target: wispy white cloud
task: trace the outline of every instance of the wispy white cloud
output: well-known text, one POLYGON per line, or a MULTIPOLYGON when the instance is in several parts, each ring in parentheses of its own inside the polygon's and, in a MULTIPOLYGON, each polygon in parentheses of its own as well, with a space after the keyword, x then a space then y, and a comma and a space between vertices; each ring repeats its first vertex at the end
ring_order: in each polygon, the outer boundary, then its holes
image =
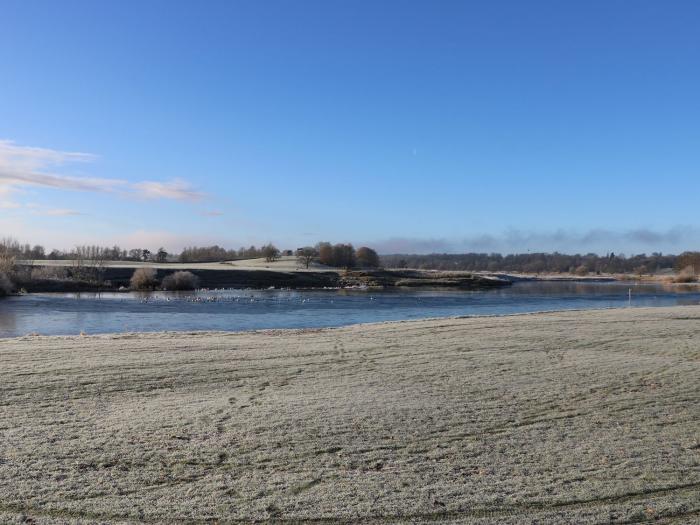
POLYGON ((52 216, 73 216, 84 215, 84 214, 76 210, 60 208, 53 209, 46 209, 36 212, 41 215, 52 216))
POLYGON ((179 179, 166 182, 145 181, 132 184, 132 186, 138 196, 147 199, 158 199, 163 198, 168 199, 197 201, 203 198, 204 194, 193 189, 189 184, 184 181, 179 179))
POLYGON ((205 216, 212 217, 216 217, 223 216, 224 214, 225 213, 219 210, 207 210, 201 212, 200 215, 205 216))
POLYGON ((59 165, 69 162, 85 162, 94 160, 96 156, 88 153, 72 152, 64 152, 51 149, 16 145, 13 141, 5 140, 0 140, 0 165, 4 162, 8 163, 25 170, 32 170, 40 168, 47 165, 59 165))
POLYGON ((91 154, 75 152, 66 152, 43 148, 20 146, 9 140, 0 140, 0 195, 5 195, 19 188, 28 186, 87 192, 116 193, 137 198, 183 200, 195 201, 203 198, 204 194, 195 190, 185 181, 178 179, 163 182, 155 181, 130 182, 122 179, 83 177, 55 173, 56 168, 68 163, 93 162, 97 157, 91 154))
POLYGON ((20 146, 11 141, 5 140, 0 140, 0 185, 9 188, 16 186, 37 186, 84 191, 112 191, 127 183, 123 180, 92 178, 80 178, 52 173, 47 170, 69 163, 94 161, 96 157, 90 154, 74 152, 65 152, 42 148, 20 146))

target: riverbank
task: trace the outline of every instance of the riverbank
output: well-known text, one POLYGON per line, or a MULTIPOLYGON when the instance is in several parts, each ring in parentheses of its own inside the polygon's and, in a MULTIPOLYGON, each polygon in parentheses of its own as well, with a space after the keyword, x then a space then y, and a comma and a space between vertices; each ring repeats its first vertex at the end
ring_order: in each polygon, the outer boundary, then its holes
MULTIPOLYGON (((477 290, 511 285, 510 280, 489 275, 460 272, 436 272, 416 270, 385 270, 379 269, 357 270, 281 271, 269 269, 241 269, 221 263, 208 263, 204 265, 154 265, 158 282, 175 271, 189 271, 198 277, 200 288, 213 289, 308 289, 365 287, 381 289, 399 287, 429 287, 477 290)), ((21 267, 15 285, 28 293, 58 293, 113 291, 128 290, 135 269, 144 266, 110 265, 99 270, 100 281, 90 281, 68 278, 32 278, 32 271, 21 267)), ((60 268, 54 265, 49 268, 60 268)))
POLYGON ((628 522, 656 519, 686 523, 700 518, 700 444, 698 437, 700 390, 700 348, 698 341, 700 306, 555 313, 362 325, 336 329, 194 334, 171 333, 73 337, 29 337, 0 341, 0 423, 0 522, 34 519, 34 523, 198 523, 264 520, 315 521, 509 523, 573 523, 628 522))

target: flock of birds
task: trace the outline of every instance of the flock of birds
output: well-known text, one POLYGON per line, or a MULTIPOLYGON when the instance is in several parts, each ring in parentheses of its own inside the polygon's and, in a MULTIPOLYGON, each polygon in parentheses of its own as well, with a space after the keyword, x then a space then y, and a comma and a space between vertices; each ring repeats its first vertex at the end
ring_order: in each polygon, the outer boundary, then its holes
MULTIPOLYGON (((313 302, 320 303, 334 303, 334 299, 325 297, 314 298, 301 296, 297 293, 292 293, 285 295, 266 296, 262 293, 254 294, 240 294, 230 295, 232 290, 222 289, 216 289, 212 290, 202 290, 198 292, 192 293, 173 295, 167 294, 150 294, 146 296, 142 296, 138 298, 140 304, 180 302, 195 303, 274 303, 278 304, 285 303, 289 304, 294 303, 304 304, 313 302)), ((375 301, 375 296, 370 296, 366 299, 370 301, 375 301)), ((275 290, 284 292, 289 290, 275 290)), ((131 298, 126 298, 123 300, 131 300, 131 298)))

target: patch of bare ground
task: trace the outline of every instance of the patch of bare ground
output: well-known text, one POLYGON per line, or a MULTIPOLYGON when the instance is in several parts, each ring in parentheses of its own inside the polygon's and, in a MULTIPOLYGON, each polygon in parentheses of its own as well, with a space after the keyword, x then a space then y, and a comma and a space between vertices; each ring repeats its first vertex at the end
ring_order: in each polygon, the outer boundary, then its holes
POLYGON ((0 341, 0 523, 229 523, 257 521, 399 523, 439 522, 452 523, 694 523, 700 519, 700 307, 614 310, 378 324, 336 329, 225 334, 140 334, 85 337, 30 337, 0 341))

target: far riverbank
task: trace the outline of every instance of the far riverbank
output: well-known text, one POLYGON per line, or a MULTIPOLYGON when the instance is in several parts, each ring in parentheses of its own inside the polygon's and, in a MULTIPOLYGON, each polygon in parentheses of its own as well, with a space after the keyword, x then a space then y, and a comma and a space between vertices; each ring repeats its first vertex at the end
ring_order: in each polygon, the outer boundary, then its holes
MULTIPOLYGON (((393 270, 371 269, 364 270, 280 271, 269 269, 240 269, 222 264, 218 270, 209 265, 205 268, 185 264, 179 265, 170 264, 166 267, 154 266, 158 282, 175 271, 189 271, 198 277, 200 289, 319 289, 356 288, 361 287, 382 289, 400 287, 432 287, 471 290, 488 289, 511 285, 512 281, 498 276, 465 272, 437 272, 417 270, 393 270)), ((107 265, 99 270, 99 278, 91 281, 69 278, 52 278, 20 277, 17 286, 28 293, 64 293, 110 291, 125 291, 130 287, 130 280, 136 268, 145 266, 107 265)), ((32 270, 20 267, 19 275, 32 275, 32 270)), ((73 268, 67 266, 65 270, 69 277, 73 268)))

